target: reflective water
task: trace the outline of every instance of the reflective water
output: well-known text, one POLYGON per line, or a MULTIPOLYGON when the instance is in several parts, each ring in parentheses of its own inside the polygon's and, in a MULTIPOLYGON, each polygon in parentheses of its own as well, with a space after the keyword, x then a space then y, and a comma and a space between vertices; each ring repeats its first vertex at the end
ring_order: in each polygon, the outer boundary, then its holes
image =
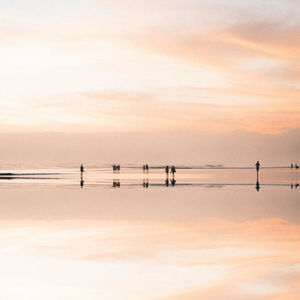
POLYGON ((45 166, 4 166, 0 173, 11 173, 15 175, 2 175, 0 181, 0 255, 1 267, 0 278, 1 286, 0 299, 164 299, 169 300, 192 299, 296 299, 300 297, 300 202, 299 171, 288 169, 260 169, 258 189, 255 169, 177 169, 172 187, 172 175, 167 179, 163 168, 150 168, 149 174, 134 166, 121 167, 120 173, 113 173, 110 165, 88 166, 81 179, 78 166, 45 166))

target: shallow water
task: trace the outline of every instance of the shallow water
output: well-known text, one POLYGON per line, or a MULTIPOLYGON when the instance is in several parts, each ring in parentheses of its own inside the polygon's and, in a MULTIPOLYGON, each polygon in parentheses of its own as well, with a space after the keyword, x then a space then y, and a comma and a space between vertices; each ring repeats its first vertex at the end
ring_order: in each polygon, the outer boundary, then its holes
POLYGON ((259 188, 257 192, 257 178, 255 169, 177 169, 174 186, 170 183, 171 175, 166 186, 166 176, 163 169, 151 167, 148 174, 135 166, 127 166, 118 173, 112 173, 110 165, 88 166, 82 180, 77 166, 38 165, 34 166, 3 166, 1 173, 9 172, 17 174, 0 180, 0 222, 1 299, 166 299, 171 300, 188 299, 295 299, 300 297, 300 187, 296 186, 300 178, 299 171, 288 169, 261 169, 259 176, 259 188))

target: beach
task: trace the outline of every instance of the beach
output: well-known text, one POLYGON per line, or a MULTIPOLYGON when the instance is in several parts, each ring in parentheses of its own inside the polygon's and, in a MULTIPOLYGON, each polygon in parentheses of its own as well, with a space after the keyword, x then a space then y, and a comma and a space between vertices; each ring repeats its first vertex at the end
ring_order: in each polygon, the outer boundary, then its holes
POLYGON ((163 169, 155 168, 145 174, 141 168, 127 167, 115 173, 108 166, 96 165, 84 171, 84 186, 80 186, 80 171, 70 166, 41 166, 37 169, 17 167, 10 169, 11 173, 32 174, 11 180, 0 180, 0 225, 1 261, 2 269, 0 276, 2 284, 1 297, 7 299, 17 299, 26 295, 25 299, 137 299, 219 299, 226 298, 259 299, 292 298, 299 295, 300 245, 299 190, 295 185, 299 178, 298 171, 287 169, 262 169, 260 175, 260 190, 256 189, 256 169, 221 170, 209 169, 177 169, 175 186, 165 184, 166 175, 163 169), (114 186, 113 181, 119 180, 120 186, 114 186))

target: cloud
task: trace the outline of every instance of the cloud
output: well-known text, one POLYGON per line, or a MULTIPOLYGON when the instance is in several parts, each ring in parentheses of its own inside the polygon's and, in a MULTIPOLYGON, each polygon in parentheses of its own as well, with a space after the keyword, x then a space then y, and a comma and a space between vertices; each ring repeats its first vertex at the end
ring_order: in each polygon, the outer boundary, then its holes
POLYGON ((69 130, 76 127, 85 130, 144 130, 164 128, 168 130, 191 129, 206 131, 254 130, 264 133, 278 133, 291 128, 299 128, 299 54, 299 22, 282 23, 282 18, 288 15, 294 20, 293 10, 298 6, 290 0, 282 12, 278 8, 283 6, 283 1, 276 2, 268 18, 261 18, 267 14, 260 9, 264 2, 243 5, 234 0, 226 5, 223 1, 205 2, 190 1, 182 3, 170 1, 165 2, 157 1, 145 4, 125 1, 116 1, 101 3, 91 1, 66 16, 61 16, 55 25, 32 18, 32 22, 24 28, 19 24, 26 24, 27 15, 20 18, 8 15, 7 27, 0 35, 8 44, 2 50, 2 71, 0 75, 3 85, 1 97, 6 100, 0 105, 6 116, 2 123, 6 129, 22 124, 31 130, 39 125, 46 130, 50 128, 69 130))

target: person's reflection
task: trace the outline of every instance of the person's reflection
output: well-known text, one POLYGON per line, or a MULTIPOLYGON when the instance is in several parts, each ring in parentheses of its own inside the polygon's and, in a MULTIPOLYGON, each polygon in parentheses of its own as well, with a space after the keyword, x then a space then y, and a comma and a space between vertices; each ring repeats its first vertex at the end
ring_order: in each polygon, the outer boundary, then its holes
POLYGON ((172 187, 174 187, 176 183, 176 181, 173 177, 172 180, 170 180, 172 187))
POLYGON ((118 179, 113 179, 113 186, 111 187, 116 188, 120 188, 120 180, 118 179))
POLYGON ((148 188, 149 186, 149 179, 147 178, 143 180, 143 186, 144 188, 148 188))
POLYGON ((258 182, 257 180, 256 185, 255 187, 258 192, 259 192, 260 188, 259 180, 258 182))
POLYGON ((81 190, 84 186, 84 181, 83 176, 83 172, 81 172, 80 180, 80 184, 81 190))

